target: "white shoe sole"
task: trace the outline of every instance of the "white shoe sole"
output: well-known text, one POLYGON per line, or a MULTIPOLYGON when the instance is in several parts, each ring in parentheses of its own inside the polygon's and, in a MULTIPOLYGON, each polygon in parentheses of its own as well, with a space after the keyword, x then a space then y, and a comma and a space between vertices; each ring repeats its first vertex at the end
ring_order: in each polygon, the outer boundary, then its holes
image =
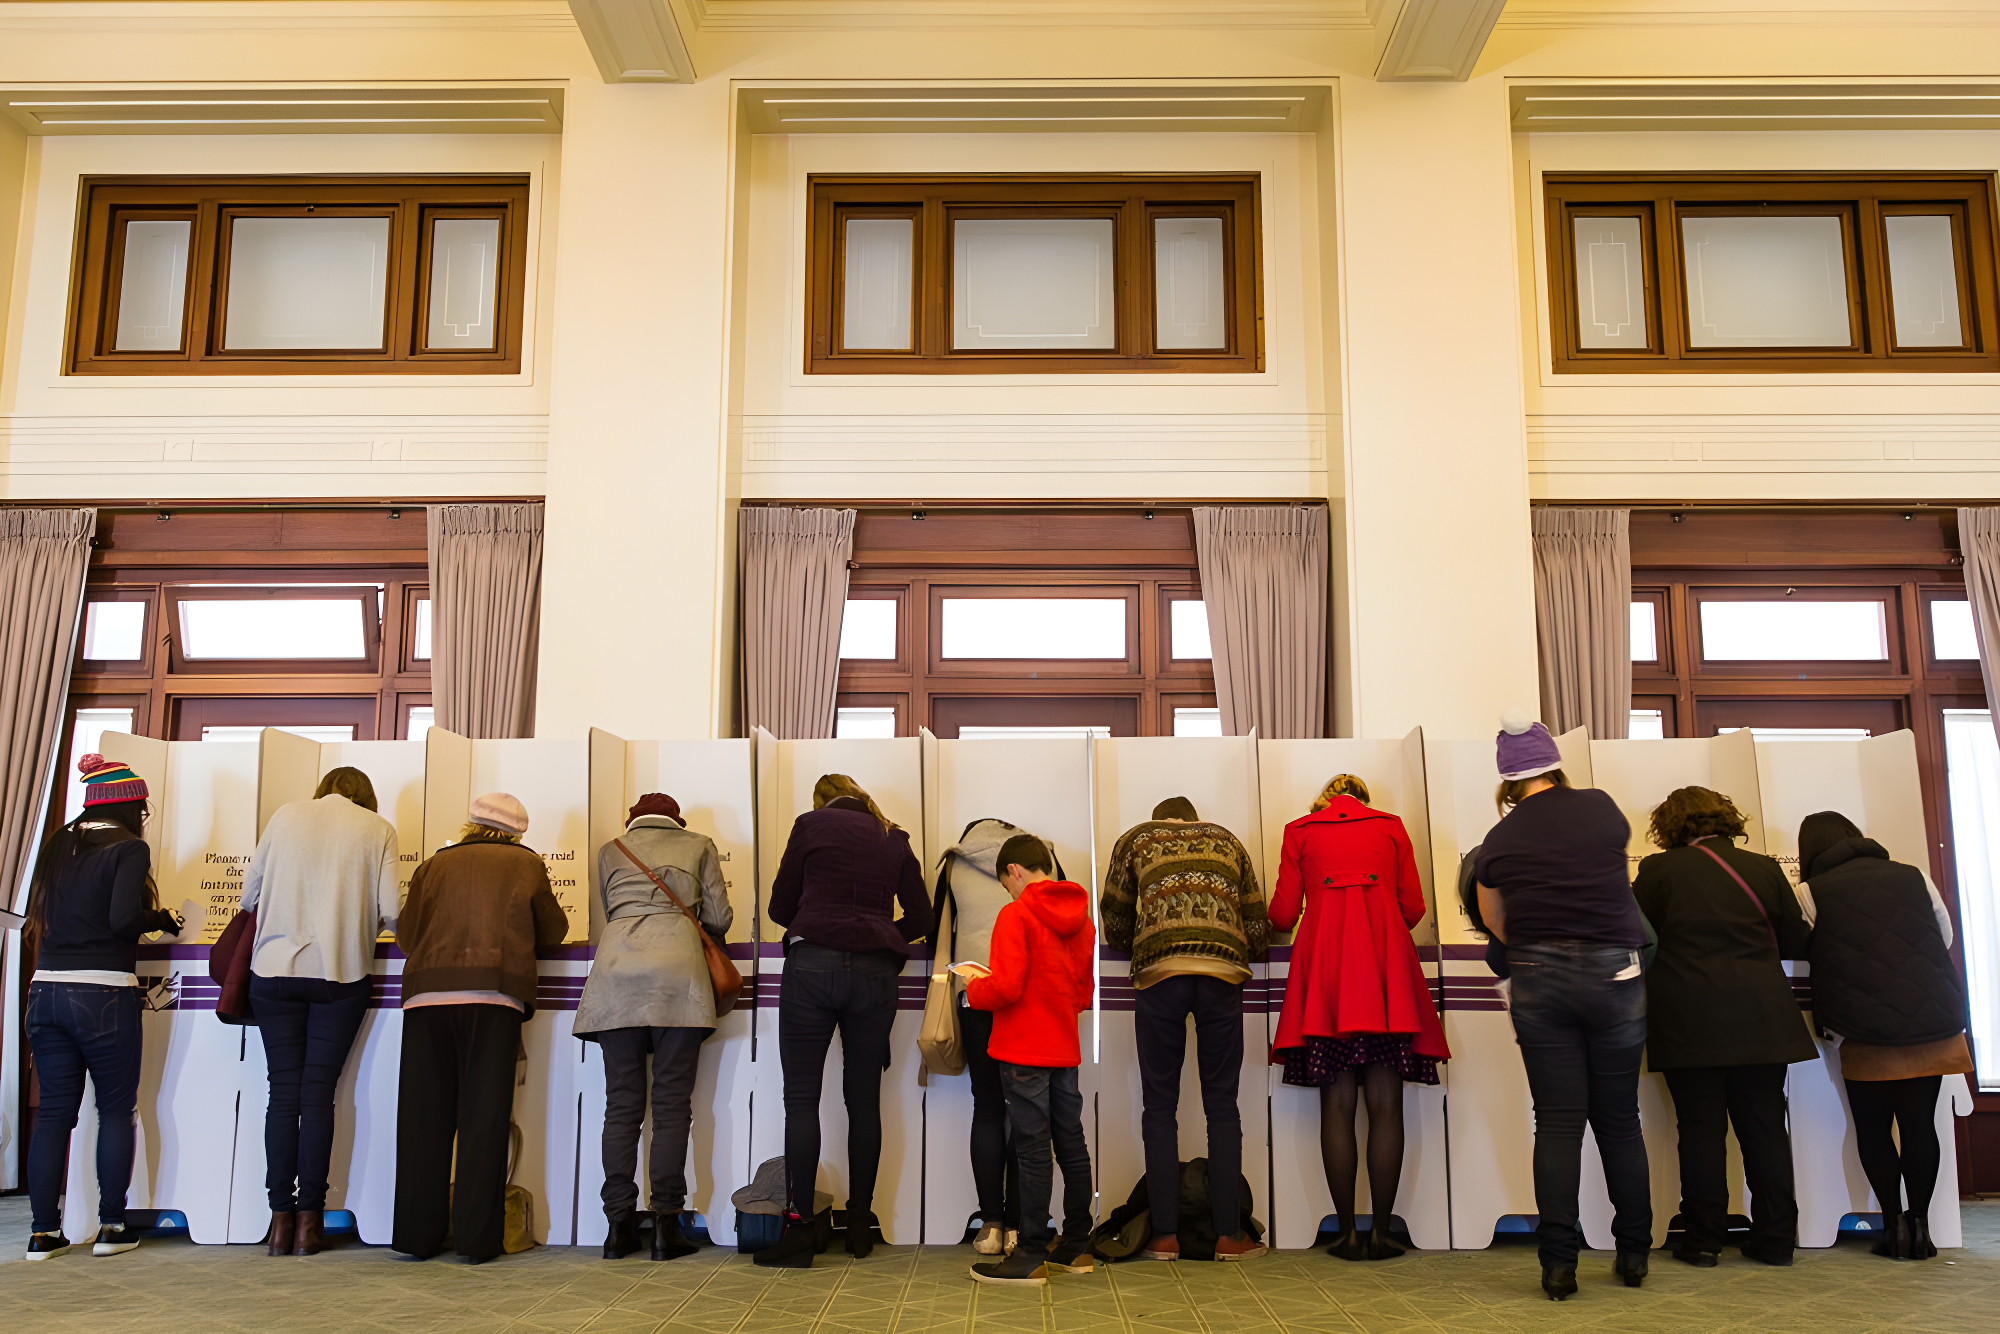
POLYGON ((140 1246, 138 1240, 126 1243, 109 1243, 101 1242, 92 1244, 92 1256, 103 1257, 110 1256, 135 1250, 140 1246))
POLYGON ((970 1274, 975 1281, 984 1284, 999 1286, 1044 1286, 1047 1282, 1047 1277, 1040 1275, 1018 1278, 1009 1278, 984 1275, 974 1271, 970 1274))
POLYGON ((1214 1258, 1219 1261, 1230 1262, 1237 1262, 1257 1258, 1268 1253, 1268 1247, 1259 1247, 1242 1253, 1226 1254, 1218 1251, 1214 1258))
POLYGON ((25 1259, 30 1262, 50 1259, 67 1253, 71 1248, 66 1246, 58 1250, 39 1252, 29 1252, 25 1253, 25 1259))

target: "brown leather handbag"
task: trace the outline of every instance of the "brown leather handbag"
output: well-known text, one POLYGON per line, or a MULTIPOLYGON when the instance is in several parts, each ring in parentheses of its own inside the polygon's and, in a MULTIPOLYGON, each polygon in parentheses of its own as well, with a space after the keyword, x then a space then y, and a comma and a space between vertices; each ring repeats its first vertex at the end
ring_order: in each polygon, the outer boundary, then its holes
POLYGON ((738 1003, 744 987, 744 980, 739 969, 702 925, 697 915, 675 895, 666 882, 649 867, 620 839, 613 839, 614 845, 658 887, 692 923, 702 946, 713 990, 715 1011, 718 1018, 732 1011, 738 1003))
POLYGON ((209 975, 220 989, 216 1007, 217 1017, 226 1024, 255 1026, 256 1022, 249 994, 250 967, 255 945, 257 913, 239 910, 232 918, 211 950, 209 958, 209 975))

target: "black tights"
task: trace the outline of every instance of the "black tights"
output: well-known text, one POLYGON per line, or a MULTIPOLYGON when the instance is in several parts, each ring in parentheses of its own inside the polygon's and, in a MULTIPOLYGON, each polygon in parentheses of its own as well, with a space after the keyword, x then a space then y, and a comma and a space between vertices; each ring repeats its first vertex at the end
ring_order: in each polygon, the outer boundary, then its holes
POLYGON ((1355 1123, 1357 1103, 1364 1094, 1369 1115, 1368 1156, 1373 1230, 1378 1237, 1388 1234, 1403 1162, 1404 1146, 1402 1079, 1396 1067, 1373 1063, 1362 1070, 1358 1081, 1354 1069, 1341 1070, 1332 1083, 1321 1086, 1321 1145, 1326 1179, 1343 1234, 1354 1227, 1359 1146, 1355 1123))
POLYGON ((1942 1077, 1936 1075, 1888 1081, 1844 1081, 1856 1134, 1858 1157, 1884 1214, 1896 1213, 1905 1189, 1908 1202, 1901 1206, 1919 1217, 1927 1216, 1941 1163, 1941 1147, 1935 1128, 1935 1113, 1942 1077), (1900 1133, 1901 1151, 1891 1136, 1892 1119, 1900 1133))

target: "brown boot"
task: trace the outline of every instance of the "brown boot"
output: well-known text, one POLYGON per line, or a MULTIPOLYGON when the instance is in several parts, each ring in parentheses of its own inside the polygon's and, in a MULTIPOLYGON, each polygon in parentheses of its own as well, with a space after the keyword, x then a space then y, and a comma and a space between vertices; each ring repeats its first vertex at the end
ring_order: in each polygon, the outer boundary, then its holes
POLYGON ((292 1254, 297 1216, 294 1212, 277 1212, 273 1211, 266 1238, 269 1256, 288 1256, 292 1254))
POLYGON ((293 1253, 298 1256, 310 1256, 320 1253, 324 1239, 324 1210, 300 1210, 297 1215, 296 1238, 293 1253))

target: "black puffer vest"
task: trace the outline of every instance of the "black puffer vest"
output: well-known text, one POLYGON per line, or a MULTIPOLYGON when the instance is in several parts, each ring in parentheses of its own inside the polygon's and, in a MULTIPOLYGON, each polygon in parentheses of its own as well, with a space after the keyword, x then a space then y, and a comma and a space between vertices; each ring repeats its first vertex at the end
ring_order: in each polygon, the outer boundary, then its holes
POLYGON ((1967 1010, 1962 982, 1941 938, 1924 878, 1916 868, 1891 861, 1882 846, 1867 838, 1850 838, 1820 853, 1807 875, 1817 915, 1809 950, 1816 1026, 1852 1041, 1881 1046, 1911 1046, 1951 1038, 1967 1029, 1967 1010))

